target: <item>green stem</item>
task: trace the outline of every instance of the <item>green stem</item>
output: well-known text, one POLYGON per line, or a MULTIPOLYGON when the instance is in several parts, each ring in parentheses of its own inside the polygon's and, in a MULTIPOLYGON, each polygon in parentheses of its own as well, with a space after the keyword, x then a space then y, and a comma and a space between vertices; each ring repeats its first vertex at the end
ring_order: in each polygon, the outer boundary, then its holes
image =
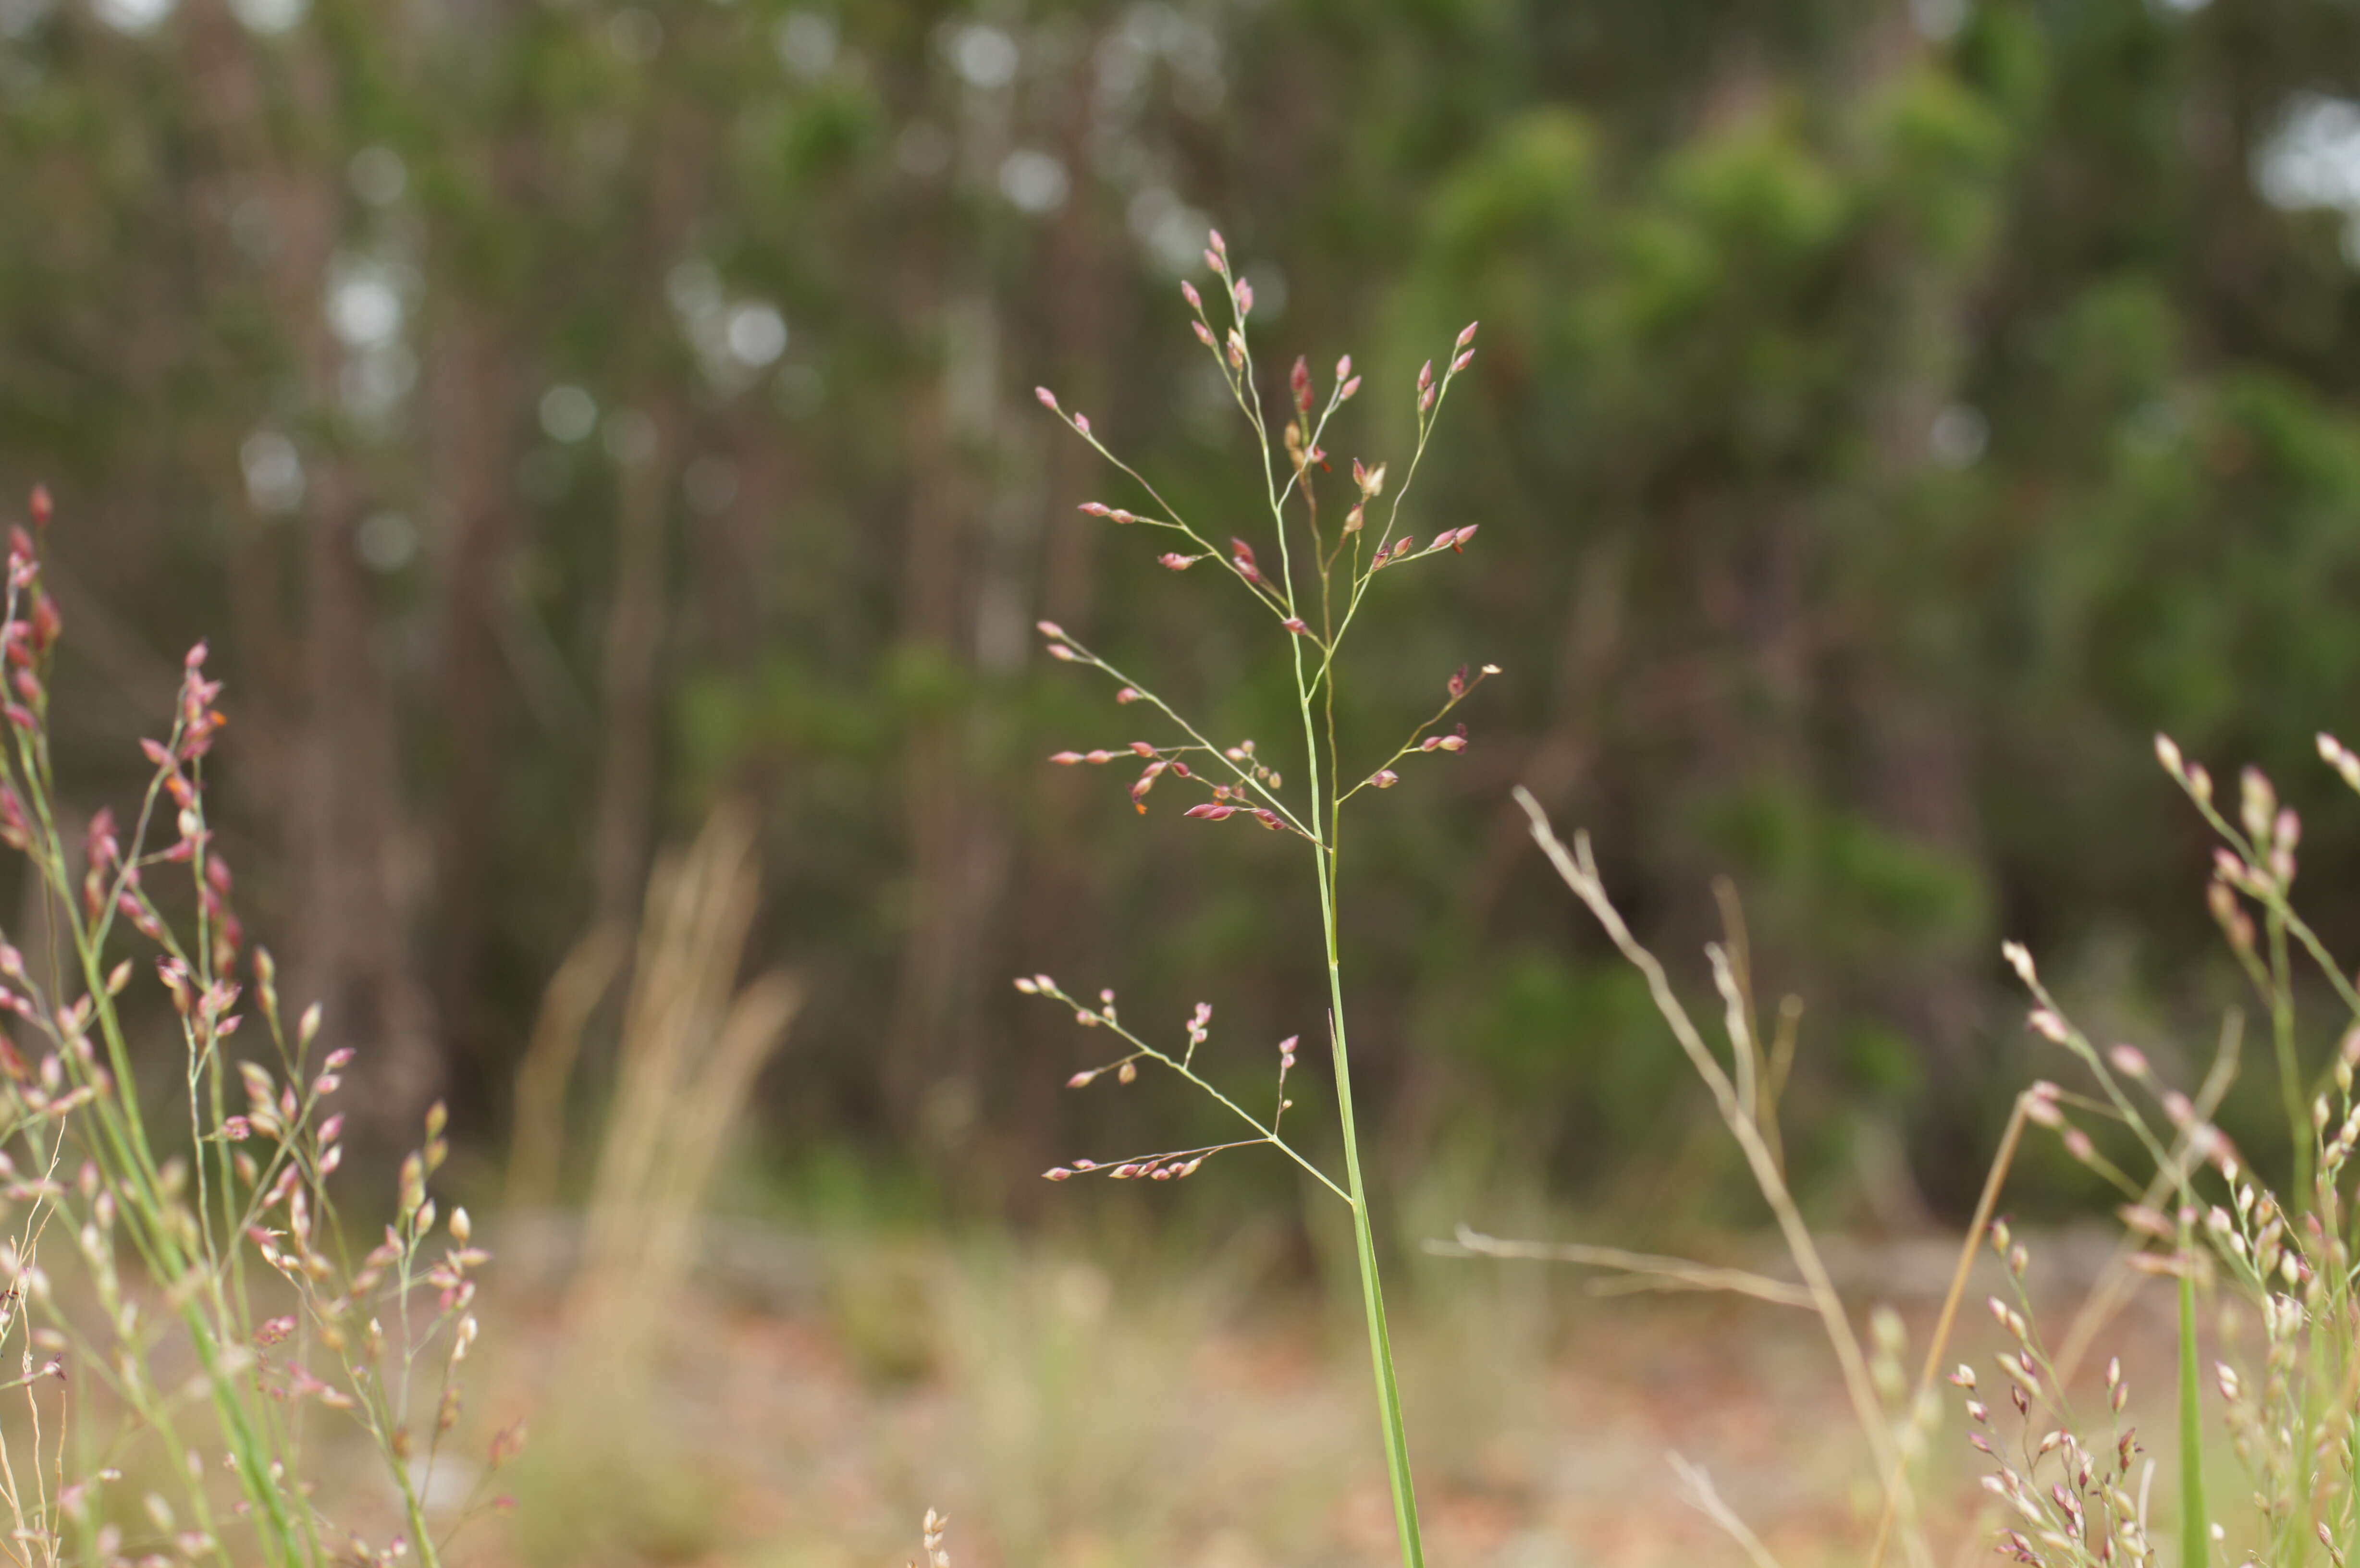
POLYGON ((1404 1417, 1386 1317, 1354 1113, 1341 987, 1339 933, 1337 902, 1337 858, 1333 844, 1317 842, 1323 832, 1331 837, 1337 833, 1337 800, 1322 794, 1318 739, 1299 643, 1295 649, 1295 668, 1305 729, 1313 834, 1330 998, 1330 1026, 1338 1116, 1353 1220, 1356 1253, 1384 1443, 1387 1469, 1404 1568, 1424 1568, 1424 1554, 1404 1417), (1323 823, 1322 800, 1328 801, 1323 823))
MULTIPOLYGON (((1336 649, 1367 591, 1369 574, 1357 570, 1359 538, 1354 536, 1355 572, 1341 626, 1334 625, 1329 572, 1342 548, 1323 554, 1307 469, 1301 462, 1283 487, 1278 481, 1273 443, 1255 383, 1238 280, 1226 266, 1216 262, 1229 292, 1233 326, 1226 340, 1215 336, 1199 302, 1198 323, 1256 440, 1278 551, 1275 577, 1268 581, 1223 558, 1264 604, 1289 619, 1292 662, 1306 743, 1308 822, 1299 822, 1257 769, 1230 763, 1245 791, 1269 800, 1262 820, 1281 822, 1308 840, 1314 852, 1328 978, 1330 1030, 1347 1181, 1344 1190, 1278 1138, 1276 1116, 1268 1128, 1192 1073, 1186 1057, 1176 1061, 1115 1027, 1138 1052, 1153 1058, 1206 1089, 1349 1202, 1403 1568, 1424 1568, 1424 1557, 1399 1390, 1382 1292, 1375 1243, 1354 1115, 1341 987, 1338 883, 1337 817, 1346 791, 1338 789, 1333 708, 1336 649), (1299 485, 1304 489, 1312 562, 1320 573, 1320 630, 1316 641, 1300 621, 1285 507, 1299 485), (1322 700, 1328 735, 1323 779, 1320 724, 1314 699, 1322 700), (1315 641, 1318 662, 1306 670, 1305 642, 1315 641)), ((1045 626, 1060 656, 1089 663, 1149 700, 1210 756, 1226 758, 1166 705, 1056 628, 1045 626)), ((1067 415, 1043 394, 1051 408, 1095 450, 1142 485, 1166 515, 1159 525, 1179 529, 1210 554, 1218 554, 1138 473, 1106 451, 1080 419, 1067 415)), ((1421 400, 1416 447, 1380 541, 1390 538, 1457 365, 1455 361, 1428 405, 1421 400)), ((1303 440, 1305 460, 1346 395, 1340 383, 1303 440)))
POLYGON ((2204 1499, 2202 1443, 2202 1423, 2195 1318, 2196 1309, 2195 1282, 2191 1272, 2183 1272, 2179 1282, 2180 1376, 2179 1439, 2181 1481, 2181 1568, 2202 1568, 2209 1560, 2210 1533, 2204 1499))
POLYGON ((1423 1546, 1397 1378, 1393 1362, 1353 1115, 1349 1068, 1340 1006, 1340 969, 1336 955, 1336 929, 1331 898, 1323 879, 1323 904, 1327 917, 1337 1097, 1353 1216, 1356 1250, 1373 1371, 1380 1405, 1389 1480, 1404 1568, 1424 1568, 1423 1546))
POLYGON ((2291 1206, 2299 1214, 2310 1211, 2315 1201, 2312 1174, 2312 1153, 2316 1138, 2297 1060, 2286 921, 2275 909, 2267 914, 2269 946, 2269 996, 2275 1055, 2284 1108, 2289 1129, 2292 1163, 2291 1206))

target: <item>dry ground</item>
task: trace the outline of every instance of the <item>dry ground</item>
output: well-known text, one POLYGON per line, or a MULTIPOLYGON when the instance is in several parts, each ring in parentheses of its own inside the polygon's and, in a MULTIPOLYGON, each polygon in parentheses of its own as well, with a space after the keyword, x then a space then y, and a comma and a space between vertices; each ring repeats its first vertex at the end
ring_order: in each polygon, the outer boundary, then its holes
MULTIPOLYGON (((511 1284, 486 1338, 509 1347, 486 1399, 538 1407, 532 1455, 515 1481, 518 1511, 475 1535, 464 1559, 481 1564, 692 1563, 877 1568, 914 1555, 917 1516, 931 1504, 948 1513, 959 1568, 1223 1568, 1386 1563, 1393 1533, 1355 1321, 1302 1293, 1258 1292, 1223 1273, 1040 1256, 996 1245, 776 1248, 748 1231, 718 1245, 739 1266, 710 1270, 669 1310, 665 1344, 642 1396, 588 1397, 614 1369, 564 1365, 548 1337, 550 1290, 511 1284)), ((1816 1323, 1803 1312, 1723 1297, 1586 1296, 1569 1271, 1483 1261, 1416 1266, 1397 1320, 1432 1562, 1520 1568, 1622 1568, 1743 1563, 1740 1550, 1684 1499, 1666 1454, 1694 1460, 1788 1567, 1862 1561, 1874 1514, 1863 1450, 1816 1323)), ((1850 1250, 1838 1268, 1859 1307, 1891 1300, 1922 1347, 1952 1242, 1850 1250)), ((1949 1562, 1985 1560, 1989 1529, 1957 1511, 1976 1497, 1954 1398, 1946 1387, 1936 1454, 1949 1562)), ((2159 1300, 2138 1301, 2110 1336, 2149 1409, 2167 1408, 2171 1351, 2159 1300)), ((1994 1330, 1981 1304, 1997 1276, 1978 1279, 1961 1330, 1965 1354, 1988 1367, 1994 1330)), ((2094 1267, 2089 1246, 2059 1241, 2042 1248, 2062 1297, 2094 1267)))

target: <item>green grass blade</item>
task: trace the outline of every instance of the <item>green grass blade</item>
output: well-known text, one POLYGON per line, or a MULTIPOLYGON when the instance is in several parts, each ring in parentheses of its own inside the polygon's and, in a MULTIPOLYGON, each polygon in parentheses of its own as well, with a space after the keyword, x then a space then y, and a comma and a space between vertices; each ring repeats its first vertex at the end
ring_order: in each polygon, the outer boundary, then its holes
POLYGON ((2179 1299, 2180 1365, 2179 1436, 2181 1502, 2181 1568, 2200 1568, 2209 1561, 2210 1534, 2204 1498, 2197 1343, 2195 1283, 2191 1273, 2181 1274, 2179 1299))
POLYGON ((1404 1568, 1425 1568, 1422 1537, 1406 1443, 1406 1432, 1383 1302, 1367 1196, 1360 1166, 1357 1134, 1352 1113, 1349 1059, 1339 1021, 1332 1035, 1338 1106, 1353 1211, 1356 1253, 1381 1416, 1388 1475, 1404 1568))

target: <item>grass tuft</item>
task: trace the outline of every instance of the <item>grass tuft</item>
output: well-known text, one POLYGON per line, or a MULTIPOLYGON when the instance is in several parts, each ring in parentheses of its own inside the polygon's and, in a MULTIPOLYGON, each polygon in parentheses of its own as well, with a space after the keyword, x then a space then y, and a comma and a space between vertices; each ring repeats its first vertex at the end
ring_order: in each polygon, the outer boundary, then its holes
POLYGON ((428 1185, 448 1155, 442 1105, 427 1112, 423 1138, 401 1162, 379 1242, 348 1239, 337 1175, 345 1149, 340 1094, 355 1053, 324 1047, 321 1008, 285 1016, 269 953, 250 945, 234 907, 232 872, 207 817, 206 763, 226 724, 202 642, 189 651, 166 735, 141 742, 149 778, 128 818, 102 808, 73 835, 51 767, 49 675, 64 624, 42 583, 49 507, 37 495, 33 528, 11 532, 0 634, 10 677, 0 716, 0 842, 24 857, 35 877, 41 927, 22 947, 0 931, 0 1008, 14 1018, 0 1051, 0 1353, 15 1349, 24 1375, 2 1387, 25 1405, 24 1423, 0 1429, 0 1491, 12 1561, 30 1564, 169 1560, 280 1565, 409 1560, 433 1566, 456 1530, 504 1504, 490 1484, 524 1444, 521 1424, 494 1432, 477 1459, 460 1454, 464 1363, 477 1337, 475 1270, 486 1260, 463 1207, 442 1217, 428 1185), (134 1040, 149 1020, 179 1034, 186 1120, 148 1121, 134 1040), (340 1432, 363 1438, 395 1508, 335 1513, 319 1482, 340 1432))

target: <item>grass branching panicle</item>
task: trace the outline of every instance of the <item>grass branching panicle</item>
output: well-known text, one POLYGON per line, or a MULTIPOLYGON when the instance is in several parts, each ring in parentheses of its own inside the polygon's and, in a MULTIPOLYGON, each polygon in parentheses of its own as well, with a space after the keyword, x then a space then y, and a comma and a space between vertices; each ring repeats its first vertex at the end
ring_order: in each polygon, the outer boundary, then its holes
POLYGON ((421 1144, 403 1160, 380 1241, 347 1242, 336 1185, 345 1117, 334 1105, 352 1051, 322 1049, 320 1008, 284 1015, 269 953, 248 944, 232 903, 232 876, 207 817, 205 763, 224 725, 202 643, 191 649, 167 734, 142 742, 151 773, 127 821, 103 808, 71 835, 51 768, 49 675, 62 622, 41 581, 48 499, 36 492, 30 528, 12 531, 0 630, 8 679, 0 711, 0 840, 27 861, 44 928, 17 943, 0 932, 0 1010, 14 1017, 0 1042, 0 1353, 23 1371, 7 1388, 26 1410, 0 1432, 0 1501, 10 1524, 0 1555, 25 1565, 189 1560, 224 1564, 435 1562, 454 1529, 500 1503, 485 1483, 522 1444, 520 1425, 492 1437, 488 1454, 457 1463, 464 1362, 476 1336, 475 1270, 485 1261, 464 1208, 442 1218, 427 1185, 447 1153, 442 1106, 428 1113, 421 1144), (150 1127, 139 1091, 132 1025, 117 1006, 136 984, 158 985, 180 1033, 187 1124, 150 1127), (353 1519, 333 1519, 319 1486, 331 1423, 344 1424, 376 1453, 385 1508, 358 1494, 353 1519))
POLYGON ((1443 726, 1493 667, 1449 675, 1438 708, 1390 752, 1348 768, 1334 720, 1338 653, 1382 573, 1464 552, 1476 527, 1448 528, 1421 543, 1404 528, 1402 509, 1451 387, 1473 358, 1474 324, 1460 332, 1439 373, 1429 361, 1415 383, 1415 445, 1397 474, 1355 460, 1342 506, 1321 504, 1330 423, 1362 387, 1348 355, 1323 396, 1306 358, 1294 363, 1277 427, 1263 396, 1248 327, 1254 295, 1215 232, 1205 257, 1227 310, 1219 324, 1193 283, 1181 286, 1196 333, 1212 355, 1257 446, 1266 524, 1258 539, 1216 539, 1174 507, 1150 481, 1108 449, 1085 413, 1065 409, 1046 387, 1039 400, 1141 492, 1131 507, 1086 503, 1085 514, 1173 536, 1159 564, 1177 573, 1208 562, 1266 611, 1290 666, 1303 738, 1295 784, 1252 739, 1217 742, 1139 680, 1055 624, 1040 625, 1051 657, 1098 670, 1115 685, 1114 702, 1152 713, 1159 738, 1055 755, 1058 765, 1141 764, 1129 796, 1142 813, 1159 783, 1201 795, 1182 814, 1207 825, 1244 819, 1307 848, 1314 872, 1328 985, 1325 1003, 1344 1167, 1339 1175, 1319 1167, 1282 1130, 1300 1035, 1276 1045, 1276 1088, 1266 1113, 1250 1107, 1207 1077, 1203 1058, 1213 1009, 1200 1002, 1175 1041, 1160 1045, 1121 1018, 1111 989, 1079 1000, 1045 975, 1019 978, 1016 987, 1070 1007, 1078 1026, 1109 1031, 1120 1044, 1109 1060, 1069 1079, 1077 1090, 1105 1078, 1129 1084, 1148 1066, 1172 1073, 1234 1114, 1239 1136, 1212 1144, 1109 1159, 1079 1159, 1045 1173, 1054 1181, 1087 1174, 1157 1181, 1183 1180, 1217 1154, 1267 1145, 1299 1166, 1349 1210, 1401 1553, 1406 1568, 1421 1568, 1423 1548, 1353 1107, 1347 1036, 1338 886, 1343 807, 1364 790, 1391 789, 1411 758, 1466 747, 1465 725, 1443 726))

